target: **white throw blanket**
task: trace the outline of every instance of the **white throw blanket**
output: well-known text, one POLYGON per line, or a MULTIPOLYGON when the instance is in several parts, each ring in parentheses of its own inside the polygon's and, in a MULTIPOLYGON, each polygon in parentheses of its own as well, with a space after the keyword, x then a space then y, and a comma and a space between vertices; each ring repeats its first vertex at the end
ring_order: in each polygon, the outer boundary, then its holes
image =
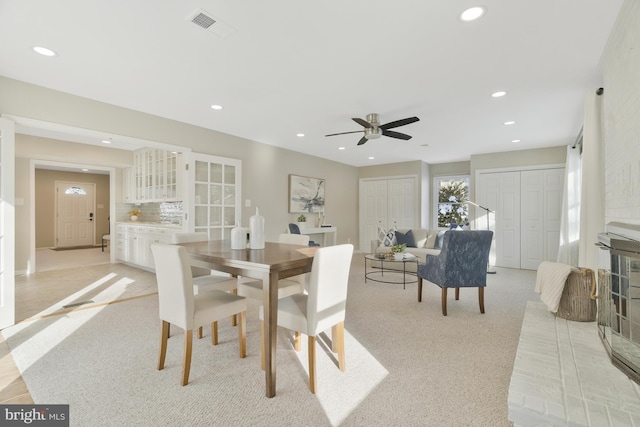
POLYGON ((540 294, 542 302, 546 304, 550 312, 556 313, 558 309, 561 297, 567 277, 573 271, 581 271, 578 269, 569 265, 555 262, 543 261, 539 266, 537 271, 535 292, 540 294))

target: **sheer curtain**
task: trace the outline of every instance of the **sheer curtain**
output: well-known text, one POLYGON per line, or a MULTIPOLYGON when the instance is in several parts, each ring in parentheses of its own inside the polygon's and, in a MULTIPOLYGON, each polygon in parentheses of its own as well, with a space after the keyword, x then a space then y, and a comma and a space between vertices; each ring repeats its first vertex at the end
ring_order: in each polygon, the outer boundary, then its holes
POLYGON ((585 111, 582 156, 582 179, 580 235, 579 266, 589 268, 598 271, 598 250, 594 244, 597 238, 597 234, 604 231, 605 216, 604 211, 604 145, 602 132, 603 128, 603 91, 598 90, 587 94, 585 101, 585 111))
POLYGON ((558 253, 557 262, 571 265, 578 266, 579 258, 580 220, 580 209, 582 181, 581 160, 580 152, 582 141, 582 137, 574 147, 567 146, 562 212, 560 232, 560 244, 558 253))

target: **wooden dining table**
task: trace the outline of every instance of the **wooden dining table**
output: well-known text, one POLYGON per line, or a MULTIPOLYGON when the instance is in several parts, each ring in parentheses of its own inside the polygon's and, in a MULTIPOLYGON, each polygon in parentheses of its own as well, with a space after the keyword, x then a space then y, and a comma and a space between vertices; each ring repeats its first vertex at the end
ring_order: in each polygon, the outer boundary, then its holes
POLYGON ((278 295, 278 280, 311 271, 315 248, 289 244, 266 242, 264 249, 251 249, 231 250, 230 241, 216 241, 184 243, 179 244, 185 247, 190 256, 192 265, 229 273, 233 275, 247 277, 262 280, 263 284, 264 329, 265 347, 265 371, 266 397, 274 397, 276 393, 276 358, 278 295))

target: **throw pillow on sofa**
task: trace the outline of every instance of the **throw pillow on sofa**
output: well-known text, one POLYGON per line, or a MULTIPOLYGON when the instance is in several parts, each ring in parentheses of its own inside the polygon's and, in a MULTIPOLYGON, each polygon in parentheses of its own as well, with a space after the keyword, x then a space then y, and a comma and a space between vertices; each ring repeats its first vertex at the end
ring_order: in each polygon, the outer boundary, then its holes
POLYGON ((442 244, 444 239, 444 235, 448 230, 442 230, 438 232, 436 236, 436 241, 434 245, 434 249, 442 249, 442 244))
POLYGON ((435 246, 437 238, 438 233, 436 232, 431 232, 427 238, 425 243, 424 244, 424 248, 433 249, 435 246))
POLYGON ((378 238, 380 245, 387 246, 392 246, 396 244, 397 244, 396 234, 395 236, 396 231, 394 230, 385 230, 379 227, 378 232, 378 238))
POLYGON ((416 247, 416 244, 414 236, 412 230, 409 230, 405 233, 398 231, 395 232, 395 235, 397 242, 398 245, 405 244, 407 248, 408 247, 416 247))

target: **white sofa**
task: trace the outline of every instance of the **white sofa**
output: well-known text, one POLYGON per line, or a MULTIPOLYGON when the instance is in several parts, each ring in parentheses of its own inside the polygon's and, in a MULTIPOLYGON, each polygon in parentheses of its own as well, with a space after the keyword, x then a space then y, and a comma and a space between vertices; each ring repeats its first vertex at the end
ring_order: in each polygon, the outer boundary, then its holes
MULTIPOLYGON (((427 254, 438 255, 440 252, 440 246, 445 230, 439 229, 398 229, 397 232, 403 233, 405 236, 411 230, 415 243, 415 247, 407 246, 406 251, 420 258, 419 263, 424 263, 427 254)), ((391 245, 385 245, 378 239, 371 241, 371 253, 388 253, 391 249, 391 245)), ((409 266, 413 266, 413 263, 406 265, 409 266)))

